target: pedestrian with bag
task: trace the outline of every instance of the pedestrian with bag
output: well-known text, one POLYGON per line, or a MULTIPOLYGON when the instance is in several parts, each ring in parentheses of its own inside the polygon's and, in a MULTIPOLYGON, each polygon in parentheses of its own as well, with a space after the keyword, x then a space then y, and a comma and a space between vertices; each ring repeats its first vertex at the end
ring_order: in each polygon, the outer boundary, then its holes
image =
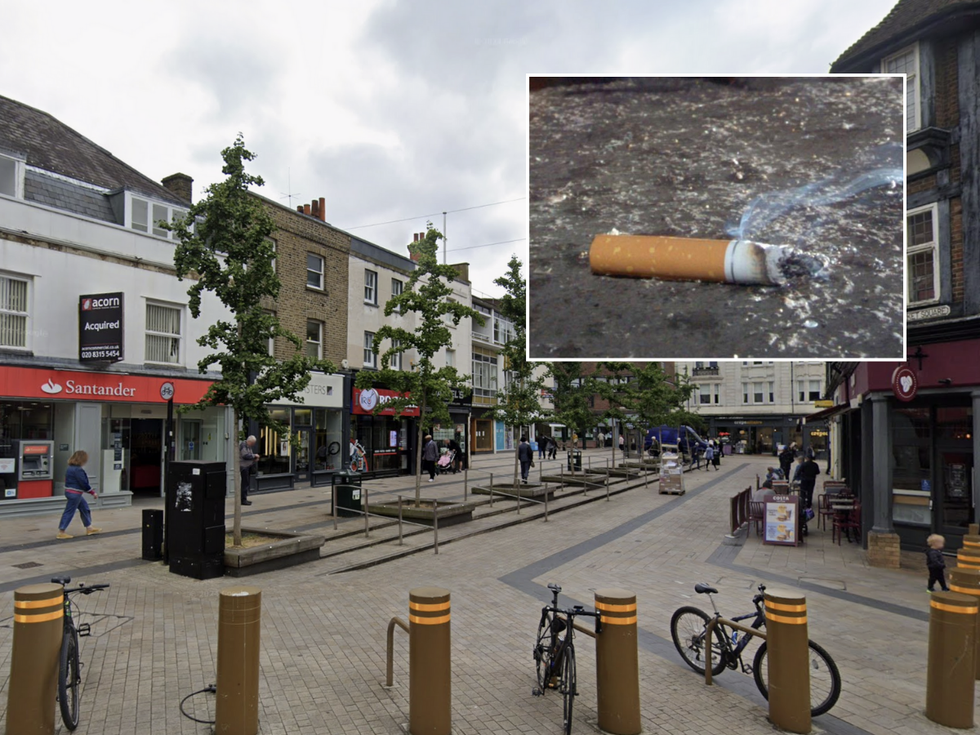
POLYGON ((529 471, 533 464, 533 451, 526 436, 522 436, 518 448, 518 458, 520 465, 521 476, 524 484, 527 483, 529 471))
POLYGON ((715 456, 715 449, 712 443, 709 443, 706 448, 704 457, 705 459, 705 467, 706 471, 710 471, 711 467, 716 464, 714 463, 715 456))
POLYGON ((87 535, 93 535, 99 533, 101 529, 92 526, 91 512, 84 496, 89 493, 95 501, 98 496, 90 484, 86 473, 83 468, 89 458, 84 450, 77 450, 69 457, 65 481, 65 495, 67 499, 66 506, 58 527, 57 539, 70 539, 74 537, 66 532, 75 514, 76 510, 80 513, 87 535))
POLYGON ((257 440, 254 435, 249 435, 247 439, 241 442, 239 448, 240 455, 241 501, 241 505, 251 505, 252 503, 248 499, 248 491, 250 490, 251 478, 255 468, 255 464, 260 456, 254 453, 252 448, 256 445, 257 440))

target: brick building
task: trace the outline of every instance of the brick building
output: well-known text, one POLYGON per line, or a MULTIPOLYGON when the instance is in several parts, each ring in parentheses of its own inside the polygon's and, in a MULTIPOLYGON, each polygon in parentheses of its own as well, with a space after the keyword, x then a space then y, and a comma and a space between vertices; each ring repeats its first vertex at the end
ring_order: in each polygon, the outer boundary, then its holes
POLYGON ((839 472, 862 498, 863 525, 872 563, 895 564, 899 549, 922 549, 929 533, 939 532, 947 536, 947 548, 957 549, 969 523, 974 520, 977 501, 974 461, 980 449, 980 204, 980 22, 980 3, 952 0, 901 0, 879 24, 867 32, 832 64, 832 72, 894 72, 907 74, 907 187, 908 354, 905 363, 828 363, 828 383, 834 398, 832 439, 841 462, 839 472))

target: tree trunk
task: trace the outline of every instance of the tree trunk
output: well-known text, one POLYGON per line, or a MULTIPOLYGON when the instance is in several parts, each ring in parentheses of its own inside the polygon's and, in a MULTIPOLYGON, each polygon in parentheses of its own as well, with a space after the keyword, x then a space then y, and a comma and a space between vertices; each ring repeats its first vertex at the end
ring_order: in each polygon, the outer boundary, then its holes
POLYGON ((236 438, 234 445, 234 485, 235 489, 234 502, 233 541, 234 546, 238 547, 242 546, 241 515, 241 495, 242 491, 241 484, 241 455, 239 447, 240 443, 239 418, 236 410, 233 414, 233 419, 234 435, 236 438))
POLYGON ((418 426, 417 445, 415 503, 416 508, 420 507, 421 496, 422 448, 422 442, 424 434, 423 427, 423 421, 425 410, 425 399, 421 402, 418 426))

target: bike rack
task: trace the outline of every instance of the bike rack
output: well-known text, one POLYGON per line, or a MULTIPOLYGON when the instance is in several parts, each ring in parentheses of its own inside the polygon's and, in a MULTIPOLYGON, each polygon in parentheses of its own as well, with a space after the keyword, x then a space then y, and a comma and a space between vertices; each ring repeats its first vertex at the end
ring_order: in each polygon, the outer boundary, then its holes
POLYGON ((705 643, 706 641, 705 650, 706 662, 705 669, 705 685, 712 685, 711 642, 716 627, 720 624, 745 633, 762 638, 764 640, 768 639, 766 633, 756 629, 748 627, 722 617, 714 617, 708 624, 706 630, 705 643))
POLYGON ((386 687, 390 688, 394 686, 393 681, 393 656, 394 634, 395 626, 399 627, 406 633, 410 632, 409 626, 400 618, 396 616, 391 618, 387 627, 387 648, 386 671, 386 687))

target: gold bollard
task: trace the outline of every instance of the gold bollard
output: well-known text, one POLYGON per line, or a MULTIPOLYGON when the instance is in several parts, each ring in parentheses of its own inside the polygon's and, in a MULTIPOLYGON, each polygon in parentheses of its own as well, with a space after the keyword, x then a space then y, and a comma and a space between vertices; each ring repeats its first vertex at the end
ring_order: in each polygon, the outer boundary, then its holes
POLYGON ((595 591, 595 607, 601 614, 601 632, 596 638, 598 729, 613 735, 639 735, 642 729, 640 714, 637 625, 637 607, 635 594, 626 590, 609 588, 595 591))
POLYGON ((968 534, 964 535, 963 540, 963 547, 980 550, 980 527, 976 524, 970 524, 969 527, 968 534))
POLYGON ((240 735, 255 735, 258 731, 258 696, 261 610, 261 589, 251 586, 236 586, 221 590, 219 598, 219 619, 217 665, 215 730, 217 734, 240 735))
MULTIPOLYGON (((975 597, 980 599, 980 570, 961 568, 948 569, 949 580, 948 585, 951 591, 975 597)), ((975 635, 975 679, 980 680, 980 614, 978 614, 975 635)))
POLYGON ((55 717, 60 650, 64 625, 63 588, 60 584, 45 583, 20 587, 14 593, 14 621, 6 725, 8 735, 53 735, 55 728, 55 717))
POLYGON ((931 595, 926 704, 926 716, 935 723, 954 728, 972 728, 974 724, 974 703, 975 647, 974 640, 978 607, 977 598, 953 592, 936 592, 931 595))
POLYGON ((980 569, 980 548, 973 548, 965 545, 957 550, 957 567, 971 569, 980 569))
POLYGON ((424 587, 411 590, 409 594, 410 650, 409 735, 451 735, 451 667, 450 644, 450 591, 436 587, 424 587))
POLYGON ((769 719, 773 725, 787 731, 797 733, 809 733, 811 729, 811 713, 807 614, 805 596, 789 591, 780 594, 768 589, 764 594, 767 638, 767 657, 769 692, 769 719))

